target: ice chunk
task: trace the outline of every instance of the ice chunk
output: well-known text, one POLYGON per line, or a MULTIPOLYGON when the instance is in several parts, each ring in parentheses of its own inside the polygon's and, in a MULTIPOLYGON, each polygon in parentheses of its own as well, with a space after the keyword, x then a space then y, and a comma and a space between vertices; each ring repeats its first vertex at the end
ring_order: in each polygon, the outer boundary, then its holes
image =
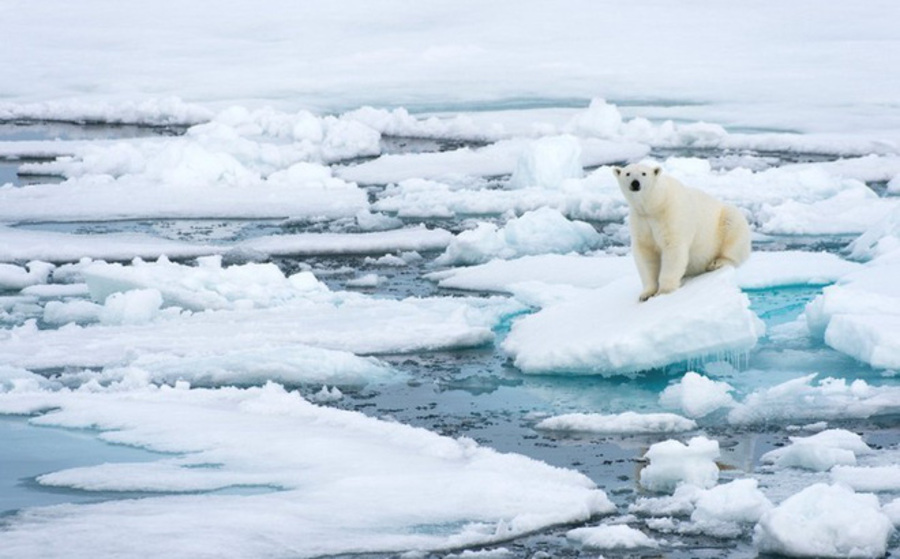
POLYGON ((514 357, 515 365, 527 373, 571 373, 611 375, 631 373, 710 355, 743 352, 753 347, 765 328, 749 307, 749 299, 734 285, 734 270, 729 268, 688 280, 682 288, 670 294, 639 303, 637 297, 641 288, 636 276, 624 278, 600 289, 587 291, 516 321, 503 344, 503 349, 514 357))
POLYGON ((878 368, 900 368, 900 284, 894 279, 900 276, 900 262, 882 261, 878 258, 865 267, 842 278, 839 283, 825 288, 820 296, 807 305, 805 312, 810 332, 815 336, 823 337, 826 343, 835 349, 878 368))
POLYGON ((730 407, 734 405, 734 400, 730 394, 735 389, 727 383, 712 380, 695 372, 687 372, 679 382, 670 385, 660 395, 660 404, 666 407, 681 410, 689 417, 696 418, 705 416, 723 407, 730 407))
POLYGON ((544 419, 534 426, 538 429, 554 431, 583 432, 605 434, 635 434, 658 433, 674 433, 694 430, 697 426, 695 422, 675 414, 661 413, 641 414, 629 411, 617 415, 587 414, 581 413, 560 415, 544 419))
POLYGON ((659 542, 649 537, 641 531, 626 525, 601 525, 599 526, 573 529, 566 533, 566 537, 579 543, 588 549, 607 550, 617 550, 624 549, 631 550, 641 548, 655 548, 659 546, 659 542))
POLYGON ((792 444, 769 452, 763 455, 760 460, 764 463, 770 463, 779 468, 796 467, 816 471, 827 471, 837 465, 856 465, 856 454, 867 454, 872 452, 870 448, 859 435, 842 429, 829 429, 808 437, 791 437, 792 444))
POLYGON ((758 488, 758 481, 754 479, 739 479, 729 483, 717 486, 700 493, 694 510, 690 518, 694 524, 693 528, 706 534, 722 537, 734 537, 741 533, 743 525, 757 523, 764 513, 772 508, 772 504, 758 488))
POLYGON ((705 490, 717 484, 719 471, 716 461, 720 454, 718 441, 699 436, 689 440, 687 445, 675 440, 669 440, 653 444, 643 457, 650 463, 642 469, 640 475, 640 485, 651 491, 662 492, 671 492, 681 484, 695 485, 705 490))
POLYGON ((882 511, 890 518, 893 523, 895 527, 900 527, 900 498, 898 498, 886 504, 882 507, 882 511))
POLYGON ((772 387, 758 389, 749 395, 729 413, 729 421, 738 424, 759 423, 808 419, 866 418, 878 415, 898 413, 900 409, 900 388, 888 386, 873 386, 858 378, 849 383, 844 379, 826 378, 815 384, 816 373, 790 380, 772 387))
POLYGON ((19 266, 8 264, 0 264, 0 291, 9 290, 21 290, 27 287, 46 283, 51 273, 55 267, 51 264, 35 260, 28 263, 25 268, 19 266))
POLYGON ((466 439, 456 440, 402 424, 377 420, 359 413, 315 406, 278 385, 257 388, 216 390, 152 387, 122 391, 20 391, 0 394, 0 412, 31 410, 34 424, 97 429, 104 441, 145 447, 162 453, 157 461, 96 465, 53 472, 39 479, 45 485, 96 491, 182 492, 181 496, 162 495, 89 504, 30 509, 3 525, 3 552, 12 556, 178 556, 198 546, 219 556, 312 556, 456 548, 487 544, 561 524, 581 521, 616 510, 603 491, 584 475, 513 454, 502 454, 466 439), (255 494, 198 495, 193 492, 248 485, 273 489, 255 494), (117 518, 115 531, 109 529, 109 518, 117 518))
POLYGON ((828 485, 819 483, 806 488, 764 514, 755 529, 754 541, 761 552, 801 557, 881 557, 886 553, 888 540, 893 531, 892 521, 882 512, 877 498, 870 494, 859 494, 839 485, 828 485))
POLYGON ((581 178, 583 171, 580 160, 581 154, 581 147, 578 139, 570 135, 543 137, 530 143, 523 151, 518 160, 510 180, 510 188, 540 187, 545 188, 559 188, 565 180, 581 178))
POLYGON ((442 229, 430 229, 422 226, 378 232, 373 232, 356 234, 313 233, 290 235, 275 235, 246 240, 235 244, 234 250, 247 250, 273 255, 366 254, 377 254, 392 251, 419 251, 440 250, 446 248, 453 238, 451 233, 442 229))
POLYGON ((495 225, 488 223, 480 223, 476 229, 462 232, 455 238, 436 262, 442 265, 483 263, 494 258, 512 258, 529 254, 581 252, 595 248, 600 244, 601 236, 590 224, 578 221, 570 221, 558 211, 547 208, 542 208, 512 219, 499 229, 495 225))
POLYGON ((372 288, 376 287, 381 283, 382 279, 378 274, 371 273, 346 281, 346 287, 365 288, 372 288))
POLYGON ((601 167, 584 178, 566 180, 560 188, 551 189, 536 187, 513 189, 490 188, 491 184, 483 180, 460 177, 444 177, 441 181, 410 178, 388 186, 372 206, 374 210, 396 214, 401 217, 414 218, 434 217, 447 218, 456 215, 501 215, 511 212, 519 214, 543 208, 555 209, 574 219, 588 219, 594 221, 622 220, 627 213, 627 205, 609 168, 601 167))
POLYGON ((895 465, 885 466, 842 466, 838 465, 831 469, 830 474, 833 481, 847 486, 859 491, 873 492, 900 491, 900 466, 895 465))
POLYGON ((135 325, 149 322, 159 315, 163 302, 163 297, 157 289, 134 289, 112 294, 107 297, 98 317, 101 323, 108 325, 135 325))
POLYGON ((898 207, 898 202, 881 198, 863 184, 853 180, 852 188, 840 192, 826 199, 810 203, 789 200, 777 206, 764 206, 758 216, 762 223, 761 232, 773 234, 838 234, 861 233, 865 231, 874 223, 883 219, 898 207))
MULTIPOLYGON (((873 223, 848 247, 852 258, 860 260, 871 260, 900 249, 900 208, 896 208, 880 220, 873 223)), ((900 180, 896 181, 900 184, 900 180)))

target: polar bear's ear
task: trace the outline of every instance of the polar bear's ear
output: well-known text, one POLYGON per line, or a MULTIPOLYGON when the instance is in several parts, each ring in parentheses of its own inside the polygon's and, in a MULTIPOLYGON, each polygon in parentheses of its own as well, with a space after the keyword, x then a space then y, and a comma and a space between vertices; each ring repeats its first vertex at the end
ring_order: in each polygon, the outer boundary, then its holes
POLYGON ((618 177, 621 175, 622 169, 621 167, 612 167, 612 170, 614 174, 618 177))
POLYGON ((654 176, 658 176, 661 172, 661 167, 655 167, 653 170, 653 172, 654 176))

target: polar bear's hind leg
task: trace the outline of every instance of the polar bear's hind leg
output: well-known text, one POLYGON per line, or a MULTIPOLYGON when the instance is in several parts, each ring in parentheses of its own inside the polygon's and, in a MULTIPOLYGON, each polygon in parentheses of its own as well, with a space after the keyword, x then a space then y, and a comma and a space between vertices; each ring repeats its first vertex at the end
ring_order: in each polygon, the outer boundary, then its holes
POLYGON ((742 264, 749 257, 751 246, 749 226, 740 211, 733 207, 727 205, 722 211, 719 222, 720 236, 722 243, 718 254, 710 263, 707 270, 712 271, 727 265, 736 267, 742 264))

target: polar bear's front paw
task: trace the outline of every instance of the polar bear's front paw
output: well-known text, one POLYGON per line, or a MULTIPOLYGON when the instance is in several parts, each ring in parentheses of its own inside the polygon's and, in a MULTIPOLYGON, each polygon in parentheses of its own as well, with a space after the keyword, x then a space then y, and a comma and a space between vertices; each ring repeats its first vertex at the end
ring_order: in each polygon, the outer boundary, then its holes
POLYGON ((646 290, 641 293, 639 297, 639 302, 644 302, 646 301, 655 295, 656 295, 656 289, 651 289, 653 290, 646 290))

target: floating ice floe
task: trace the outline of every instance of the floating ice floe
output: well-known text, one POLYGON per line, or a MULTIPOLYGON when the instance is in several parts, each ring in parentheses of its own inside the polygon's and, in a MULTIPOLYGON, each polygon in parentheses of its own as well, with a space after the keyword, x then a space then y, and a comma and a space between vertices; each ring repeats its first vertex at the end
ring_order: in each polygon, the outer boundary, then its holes
POLYGON ((29 368, 42 368, 62 366, 119 367, 130 365, 139 357, 156 356, 194 360, 239 359, 239 351, 247 352, 247 359, 259 359, 255 351, 264 349, 275 355, 299 345, 359 354, 392 353, 476 346, 494 341, 493 327, 504 317, 522 310, 522 305, 505 298, 442 298, 393 300, 368 297, 360 293, 332 292, 307 271, 286 278, 272 264, 252 264, 223 268, 219 259, 211 256, 195 268, 165 261, 127 265, 96 263, 83 266, 83 274, 98 306, 85 308, 85 301, 61 302, 44 310, 52 322, 95 313, 99 324, 83 326, 73 325, 55 330, 41 330, 32 322, 0 334, 0 354, 5 362, 29 368))
POLYGON ((763 514, 772 508, 772 504, 758 487, 758 481, 754 479, 740 479, 706 489, 686 484, 680 485, 671 496, 639 498, 629 509, 631 513, 652 517, 646 520, 648 526, 657 531, 692 535, 703 534, 721 538, 732 538, 740 536, 743 532, 757 523, 763 514), (686 520, 679 520, 684 517, 690 517, 686 520))
POLYGON ((760 458, 761 462, 772 464, 777 468, 796 467, 816 471, 827 471, 838 465, 847 465, 852 466, 857 463, 857 455, 871 454, 872 450, 862 439, 859 435, 842 429, 830 429, 808 437, 790 437, 791 445, 773 450, 765 454, 760 458))
POLYGON ((861 235, 850 244, 849 249, 850 257, 860 260, 870 260, 893 253, 896 258, 900 253, 900 208, 897 208, 880 220, 871 224, 861 235))
MULTIPOLYGON (((525 283, 538 283, 586 288, 598 288, 624 276, 637 275, 632 256, 542 254, 527 256, 511 260, 497 260, 474 266, 455 268, 431 273, 427 277, 437 282, 440 287, 480 291, 515 292, 517 287, 525 283)), ((859 263, 847 261, 831 253, 796 251, 755 251, 745 263, 735 271, 735 280, 742 289, 760 289, 791 285, 827 285, 862 267, 859 263)))
POLYGON ((505 259, 533 254, 582 252, 598 247, 601 241, 601 235, 588 223, 569 220, 558 211, 548 208, 542 208, 512 219, 501 228, 489 223, 481 223, 473 230, 463 231, 452 240, 444 253, 437 258, 435 262, 440 265, 479 264, 496 258, 505 259))
POLYGON ((830 475, 833 482, 842 484, 852 488, 857 491, 876 492, 893 492, 900 491, 900 466, 896 465, 882 466, 849 466, 837 465, 830 470, 830 475))
POLYGON ((582 292, 516 321, 501 347, 514 358, 515 365, 525 373, 626 374, 719 354, 739 353, 751 349, 764 331, 764 325, 749 308, 749 299, 735 286, 733 269, 728 268, 693 278, 677 291, 639 304, 637 297, 641 287, 636 276, 623 278, 599 289, 582 292))
POLYGON ((639 479, 641 486, 651 491, 662 492, 672 492, 681 484, 693 485, 703 489, 708 489, 716 485, 720 473, 716 460, 720 455, 718 441, 699 436, 690 439, 686 445, 676 440, 668 440, 652 445, 643 457, 650 463, 641 470, 639 479))
POLYGON ((484 147, 474 149, 466 147, 451 151, 407 154, 388 154, 367 162, 341 168, 336 173, 345 180, 362 184, 384 184, 395 183, 414 178, 435 179, 440 180, 455 176, 490 177, 520 173, 516 183, 520 187, 549 187, 558 188, 563 179, 574 178, 574 166, 591 167, 644 157, 649 151, 647 146, 629 142, 614 142, 592 138, 572 139, 575 144, 518 138, 499 141, 484 147), (538 165, 547 167, 541 171, 549 171, 544 178, 553 178, 552 184, 532 174, 538 170, 538 165), (566 153, 563 159, 553 158, 554 153, 566 153), (567 165, 571 171, 567 172, 561 167, 567 165), (529 158, 534 164, 527 164, 529 158))
POLYGON ((735 389, 726 382, 712 380, 695 372, 689 371, 679 381, 668 386, 660 395, 660 404, 666 407, 680 410, 689 417, 694 418, 703 417, 721 408, 733 406, 735 402, 731 394, 735 389))
POLYGON ((662 413, 639 414, 631 411, 615 415, 575 413, 550 417, 542 420, 534 428, 551 431, 576 432, 606 434, 636 434, 659 433, 674 433, 694 430, 698 426, 694 421, 675 414, 662 413))
POLYGON ((553 525, 585 521, 594 515, 611 513, 615 507, 589 479, 574 471, 551 467, 520 455, 498 453, 466 439, 455 440, 401 424, 376 420, 358 413, 318 407, 275 384, 259 388, 209 390, 160 387, 117 391, 20 390, 0 394, 0 412, 37 415, 30 422, 40 425, 99 430, 99 438, 112 443, 139 446, 162 453, 156 461, 96 465, 57 471, 41 476, 37 482, 45 486, 109 492, 140 491, 154 496, 89 504, 26 509, 4 522, 2 555, 12 557, 125 555, 148 557, 176 557, 202 544, 204 553, 221 557, 274 556, 308 557, 366 551, 379 552, 457 548, 508 539, 553 525), (202 493, 233 487, 258 488, 259 492, 241 495, 202 493), (117 517, 116 530, 108 530, 110 517, 117 517))
POLYGON ((601 550, 632 550, 642 548, 659 548, 659 542, 649 537, 641 531, 626 525, 601 525, 599 526, 579 528, 568 531, 565 537, 579 543, 586 548, 601 550))
POLYGON ((387 186, 372 205, 373 210, 390 213, 406 218, 448 218, 460 215, 501 215, 507 212, 522 213, 543 208, 553 208, 574 219, 607 220, 621 220, 627 213, 627 206, 609 169, 602 167, 581 179, 567 179, 552 188, 538 187, 496 188, 482 179, 476 180, 457 177, 445 177, 440 180, 411 178, 387 186))
POLYGON ((889 538, 894 530, 892 521, 881 509, 877 497, 871 494, 858 494, 843 486, 818 483, 808 487, 787 499, 771 510, 763 514, 755 530, 754 540, 760 551, 797 557, 859 557, 872 558, 885 556, 889 538))
POLYGON ((384 231, 357 233, 311 233, 262 236, 231 243, 205 244, 171 240, 135 233, 116 233, 84 235, 22 229, 0 226, 0 261, 19 261, 34 258, 51 262, 76 262, 84 258, 101 260, 130 261, 135 258, 154 259, 164 256, 175 259, 181 259, 229 253, 260 255, 380 254, 396 251, 431 251, 446 249, 454 236, 444 229, 429 229, 422 226, 384 231))
POLYGON ((55 266, 46 262, 33 260, 24 267, 8 264, 0 264, 0 291, 10 290, 13 291, 18 291, 30 286, 48 283, 47 282, 55 266))
POLYGON ((830 346, 876 368, 889 369, 900 368, 900 281, 900 259, 894 260, 890 252, 870 262, 863 268, 845 276, 836 284, 825 288, 822 293, 806 307, 805 314, 811 335, 822 338, 830 346))
POLYGON ((874 386, 859 378, 848 383, 845 379, 825 378, 816 382, 816 373, 796 378, 774 386, 759 389, 748 395, 729 412, 728 419, 733 424, 748 424, 805 420, 826 420, 844 418, 866 418, 881 415, 888 415, 900 412, 900 388, 893 386, 874 386))

